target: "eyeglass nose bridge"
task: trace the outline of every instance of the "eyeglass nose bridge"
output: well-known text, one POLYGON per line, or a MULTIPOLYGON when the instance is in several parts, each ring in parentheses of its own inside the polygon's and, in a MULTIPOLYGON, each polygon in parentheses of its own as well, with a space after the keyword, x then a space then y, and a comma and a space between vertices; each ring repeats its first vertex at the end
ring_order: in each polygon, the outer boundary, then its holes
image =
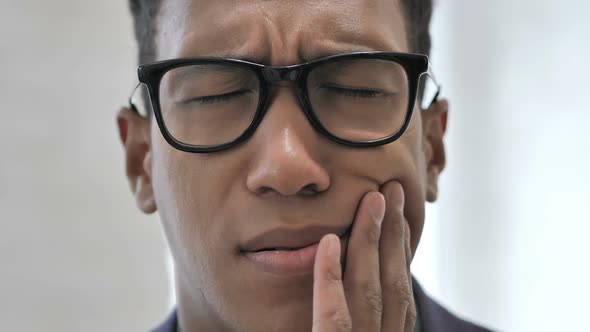
POLYGON ((272 84, 277 82, 282 81, 296 82, 299 78, 301 74, 301 68, 277 67, 266 67, 262 69, 263 76, 268 83, 272 84))

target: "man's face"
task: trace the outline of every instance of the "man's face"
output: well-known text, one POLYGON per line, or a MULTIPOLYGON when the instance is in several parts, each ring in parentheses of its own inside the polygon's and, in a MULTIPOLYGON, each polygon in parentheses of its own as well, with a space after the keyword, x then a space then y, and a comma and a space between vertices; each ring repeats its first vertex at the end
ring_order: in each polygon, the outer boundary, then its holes
MULTIPOLYGON (((393 143, 373 148, 352 148, 337 144, 315 131, 301 110, 291 85, 282 83, 274 88, 269 109, 257 130, 246 142, 226 151, 208 154, 187 153, 174 149, 163 138, 154 121, 144 153, 137 162, 145 173, 139 185, 144 192, 138 199, 143 210, 149 212, 158 209, 175 262, 179 303, 200 310, 232 327, 240 326, 240 330, 305 330, 311 326, 313 275, 308 273, 283 276, 259 269, 240 252, 242 245, 259 235, 276 228, 302 229, 313 225, 336 230, 346 230, 353 221, 358 204, 365 193, 379 190, 382 185, 393 180, 400 182, 406 195, 404 213, 411 229, 411 249, 415 252, 423 226, 425 201, 436 184, 436 178, 443 165, 432 163, 435 148, 423 129, 423 119, 417 109, 404 136, 393 143)), ((171 0, 163 3, 157 22, 157 60, 199 56, 232 56, 276 66, 301 63, 327 55, 362 50, 409 52, 403 11, 397 0, 291 1, 221 0, 207 1, 171 0)), ((347 239, 343 238, 343 251, 346 252, 347 239)))

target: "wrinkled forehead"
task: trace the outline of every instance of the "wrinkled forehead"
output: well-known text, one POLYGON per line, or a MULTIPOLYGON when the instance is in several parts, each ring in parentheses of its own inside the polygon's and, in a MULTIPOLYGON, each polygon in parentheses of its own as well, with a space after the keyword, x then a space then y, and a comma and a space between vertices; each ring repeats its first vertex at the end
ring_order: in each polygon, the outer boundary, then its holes
POLYGON ((326 55, 350 51, 369 50, 408 51, 404 15, 398 0, 182 0, 169 0, 162 3, 157 21, 156 52, 158 60, 181 57, 202 56, 226 56, 237 57, 274 65, 285 65, 307 61, 326 55))

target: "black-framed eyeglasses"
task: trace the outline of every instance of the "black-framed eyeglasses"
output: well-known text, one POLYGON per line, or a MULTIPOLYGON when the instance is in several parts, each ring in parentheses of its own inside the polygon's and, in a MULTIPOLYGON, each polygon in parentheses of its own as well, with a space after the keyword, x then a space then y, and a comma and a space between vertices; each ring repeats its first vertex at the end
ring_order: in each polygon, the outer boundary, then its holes
POLYGON ((252 135, 261 122, 269 106, 271 93, 274 84, 280 81, 292 82, 300 108, 312 126, 326 137, 338 143, 352 147, 374 147, 393 142, 401 136, 409 124, 418 98, 422 110, 428 109, 438 96, 440 88, 429 69, 428 56, 417 54, 386 52, 356 52, 334 55, 298 65, 274 67, 237 59, 208 57, 172 59, 138 66, 139 84, 130 99, 131 108, 148 118, 152 113, 163 136, 169 144, 182 151, 199 153, 221 151, 237 145, 252 135))

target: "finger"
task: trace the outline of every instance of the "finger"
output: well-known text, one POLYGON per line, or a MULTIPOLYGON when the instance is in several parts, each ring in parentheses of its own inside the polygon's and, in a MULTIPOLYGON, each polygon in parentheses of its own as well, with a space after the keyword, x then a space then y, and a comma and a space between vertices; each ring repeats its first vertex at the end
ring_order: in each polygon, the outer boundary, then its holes
POLYGON ((346 268, 344 274, 344 287, 351 315, 354 331, 381 331, 382 299, 382 292, 380 279, 379 248, 379 242, 381 231, 381 225, 385 209, 384 196, 377 192, 370 192, 364 196, 360 204, 353 224, 349 242, 346 260, 346 268))
POLYGON ((313 305, 313 321, 312 332, 347 332, 351 331, 351 320, 344 292, 342 281, 342 273, 340 261, 340 240, 335 234, 328 234, 322 238, 318 246, 314 266, 313 305))
POLYGON ((410 268, 412 259, 411 246, 411 235, 409 226, 408 221, 404 219, 404 232, 405 246, 406 268, 406 273, 408 282, 410 298, 410 303, 406 311, 405 323, 404 332, 413 332, 417 317, 417 311, 415 301, 413 294, 413 285, 411 273, 411 268, 410 268))
POLYGON ((383 331, 412 331, 415 319, 415 309, 411 283, 411 276, 409 266, 409 230, 403 214, 404 200, 404 193, 401 184, 397 182, 387 182, 381 190, 385 197, 387 207, 383 223, 380 247, 381 278, 383 293, 383 315, 382 325, 383 331))

